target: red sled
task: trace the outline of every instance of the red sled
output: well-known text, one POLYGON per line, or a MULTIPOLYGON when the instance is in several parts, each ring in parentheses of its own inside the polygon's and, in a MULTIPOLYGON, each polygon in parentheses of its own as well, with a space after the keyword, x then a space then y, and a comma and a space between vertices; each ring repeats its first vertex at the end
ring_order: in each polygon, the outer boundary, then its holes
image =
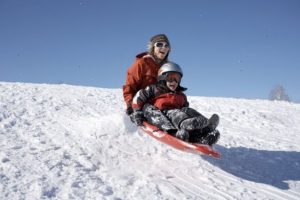
POLYGON ((182 151, 187 152, 204 155, 208 155, 213 157, 215 158, 219 158, 221 157, 220 153, 213 149, 211 146, 202 144, 193 143, 189 143, 181 140, 163 131, 158 129, 156 126, 152 125, 147 122, 143 122, 143 126, 140 127, 144 132, 156 139, 177 149, 182 151))

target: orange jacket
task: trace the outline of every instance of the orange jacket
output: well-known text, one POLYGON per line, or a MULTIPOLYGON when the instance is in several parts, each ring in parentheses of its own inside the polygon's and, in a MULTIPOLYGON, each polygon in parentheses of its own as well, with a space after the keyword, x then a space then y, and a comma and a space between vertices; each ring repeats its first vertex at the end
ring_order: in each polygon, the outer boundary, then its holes
POLYGON ((134 95, 141 89, 143 89, 152 84, 158 83, 157 82, 157 76, 160 65, 155 61, 153 57, 146 52, 140 54, 138 54, 135 61, 133 65, 128 69, 127 74, 125 85, 123 85, 123 96, 127 106, 131 105, 134 95))

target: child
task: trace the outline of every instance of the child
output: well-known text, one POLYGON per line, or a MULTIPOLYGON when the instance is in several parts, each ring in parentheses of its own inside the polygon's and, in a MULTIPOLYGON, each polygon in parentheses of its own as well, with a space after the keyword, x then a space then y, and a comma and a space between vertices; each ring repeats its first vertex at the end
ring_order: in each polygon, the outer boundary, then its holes
POLYGON ((186 95, 182 92, 187 89, 180 86, 180 82, 183 75, 182 71, 179 65, 172 62, 167 62, 159 70, 157 78, 159 83, 146 87, 145 89, 139 90, 134 97, 132 106, 134 111, 133 116, 135 122, 138 126, 142 125, 143 120, 145 119, 150 123, 184 141, 193 142, 211 145, 218 141, 220 134, 216 129, 219 122, 219 117, 214 113, 210 119, 208 119, 195 110, 188 107, 189 105, 186 95))

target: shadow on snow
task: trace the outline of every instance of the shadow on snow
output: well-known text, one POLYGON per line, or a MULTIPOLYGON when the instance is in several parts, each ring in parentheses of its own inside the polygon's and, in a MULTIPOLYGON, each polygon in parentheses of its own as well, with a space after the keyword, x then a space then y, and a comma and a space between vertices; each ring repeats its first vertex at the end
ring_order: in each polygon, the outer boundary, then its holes
POLYGON ((223 170, 233 175, 246 180, 271 185, 281 189, 289 189, 289 185, 285 182, 290 180, 295 181, 300 181, 300 152, 288 151, 278 151, 260 150, 242 147, 236 147, 226 148, 220 145, 216 145, 216 149, 221 152, 222 158, 218 160, 205 156, 203 158, 214 165, 219 167, 223 170))

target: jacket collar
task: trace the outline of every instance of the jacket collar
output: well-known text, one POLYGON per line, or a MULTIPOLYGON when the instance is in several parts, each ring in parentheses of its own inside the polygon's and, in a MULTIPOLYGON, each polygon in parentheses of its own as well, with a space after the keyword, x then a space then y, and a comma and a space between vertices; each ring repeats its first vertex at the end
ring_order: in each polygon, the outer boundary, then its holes
MULTIPOLYGON (((160 82, 157 84, 159 87, 163 87, 162 88, 171 92, 174 92, 172 91, 167 87, 165 83, 160 82)), ((187 90, 188 89, 179 85, 176 89, 175 92, 182 92, 187 90)))

